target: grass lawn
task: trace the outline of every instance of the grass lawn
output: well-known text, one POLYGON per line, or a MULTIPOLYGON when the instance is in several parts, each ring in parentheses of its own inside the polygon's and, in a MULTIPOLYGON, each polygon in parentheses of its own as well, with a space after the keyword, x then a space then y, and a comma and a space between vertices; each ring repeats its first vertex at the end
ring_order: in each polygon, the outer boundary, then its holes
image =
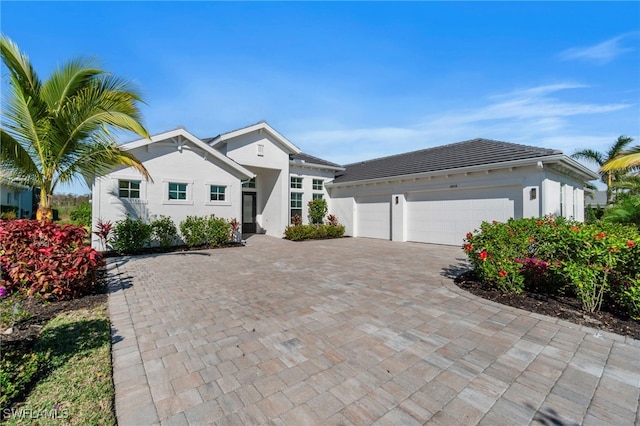
MULTIPOLYGON (((103 303, 93 307, 66 311, 59 314, 44 326, 33 348, 33 354, 27 356, 38 360, 32 363, 38 369, 34 375, 36 382, 29 385, 26 398, 3 411, 3 424, 14 425, 22 424, 41 425, 65 424, 102 425, 115 425, 116 421, 113 408, 114 392, 112 377, 110 345, 110 325, 106 310, 106 304, 103 303)), ((24 368, 30 363, 19 363, 12 366, 18 369, 24 368)), ((3 370, 9 367, 6 358, 2 364, 3 370)))

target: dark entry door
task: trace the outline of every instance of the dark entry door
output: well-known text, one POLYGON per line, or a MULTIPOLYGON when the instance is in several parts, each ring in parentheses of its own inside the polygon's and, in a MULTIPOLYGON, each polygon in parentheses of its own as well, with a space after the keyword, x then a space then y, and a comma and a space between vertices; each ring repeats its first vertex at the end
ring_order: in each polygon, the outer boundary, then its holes
POLYGON ((256 232, 256 193, 250 193, 246 192, 248 193, 243 193, 242 214, 242 230, 243 234, 254 233, 256 232))

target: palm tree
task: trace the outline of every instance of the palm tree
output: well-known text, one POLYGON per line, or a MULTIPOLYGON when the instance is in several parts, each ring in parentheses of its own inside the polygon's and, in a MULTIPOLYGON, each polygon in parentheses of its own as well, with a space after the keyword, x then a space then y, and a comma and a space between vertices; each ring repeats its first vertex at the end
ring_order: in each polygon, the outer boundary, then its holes
POLYGON ((640 167, 640 145, 637 145, 629 150, 624 152, 612 159, 606 162, 602 167, 602 171, 606 172, 618 170, 624 170, 636 167, 640 167))
POLYGON ((634 140, 632 138, 624 136, 620 136, 616 141, 609 149, 606 153, 604 153, 588 149, 575 152, 572 156, 574 158, 590 161, 595 163, 601 168, 600 171, 601 179, 607 186, 607 202, 608 204, 613 202, 613 185, 614 181, 618 180, 620 176, 624 174, 627 170, 626 168, 604 171, 602 168, 606 163, 624 152, 625 148, 634 140))
POLYGON ((150 179, 149 173, 136 157, 119 147, 111 133, 112 130, 129 131, 146 138, 150 136, 142 124, 138 104, 142 100, 130 82, 109 74, 96 67, 93 60, 82 58, 70 61, 54 71, 47 81, 40 80, 28 58, 8 36, 0 35, 0 52, 4 63, 8 70, 9 84, 3 99, 0 134, 0 167, 15 178, 34 187, 40 187, 40 202, 37 213, 38 219, 52 219, 51 198, 57 184, 74 181, 82 176, 87 183, 94 175, 107 172, 118 166, 134 167, 146 178, 150 179))

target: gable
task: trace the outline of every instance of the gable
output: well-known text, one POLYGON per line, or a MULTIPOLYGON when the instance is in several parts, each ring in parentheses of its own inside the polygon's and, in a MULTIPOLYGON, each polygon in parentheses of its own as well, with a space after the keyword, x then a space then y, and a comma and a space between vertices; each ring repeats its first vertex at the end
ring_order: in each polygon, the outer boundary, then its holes
POLYGON ((177 173, 188 174, 190 168, 183 169, 185 162, 193 167, 197 167, 196 160, 206 161, 216 166, 237 178, 242 180, 252 178, 254 174, 183 129, 178 129, 153 136, 149 139, 144 139, 129 143, 121 147, 131 152, 144 164, 151 162, 160 164, 169 169, 175 168, 177 173), (183 153, 185 158, 179 158, 183 153))

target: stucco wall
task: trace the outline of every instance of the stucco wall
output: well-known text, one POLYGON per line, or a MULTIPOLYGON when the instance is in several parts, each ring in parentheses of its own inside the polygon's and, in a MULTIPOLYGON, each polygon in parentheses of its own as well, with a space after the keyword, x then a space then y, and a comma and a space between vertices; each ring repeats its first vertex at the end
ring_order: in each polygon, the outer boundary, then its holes
MULTIPOLYGON (((329 195, 325 186, 328 183, 333 180, 334 172, 325 170, 320 170, 310 167, 291 165, 290 168, 289 177, 301 177, 302 179, 303 189, 298 189, 288 188, 289 193, 292 192, 303 192, 302 203, 302 219, 305 224, 310 222, 308 215, 308 204, 313 198, 313 194, 322 194, 328 205, 328 214, 334 214, 332 208, 332 200, 329 199, 329 195), (313 179, 319 179, 323 180, 323 190, 313 190, 313 179)), ((287 203, 288 208, 291 203, 287 203)))
MULTIPOLYGON (((219 217, 240 219, 241 211, 241 180, 224 169, 229 168, 209 156, 205 159, 204 152, 186 145, 180 152, 173 144, 159 142, 133 150, 133 154, 144 163, 154 182, 144 180, 138 172, 131 168, 119 169, 105 176, 97 178, 93 186, 92 213, 94 229, 98 219, 115 222, 124 218, 127 214, 149 220, 161 215, 170 216, 177 225, 188 216, 214 214, 219 217), (140 199, 127 199, 118 197, 118 183, 120 179, 141 181, 140 199), (188 196, 186 201, 178 200, 168 200, 168 182, 187 183, 188 196), (219 202, 209 202, 209 185, 222 185, 227 187, 225 201, 219 202)), ((93 235, 92 246, 97 247, 100 241, 93 235)))

